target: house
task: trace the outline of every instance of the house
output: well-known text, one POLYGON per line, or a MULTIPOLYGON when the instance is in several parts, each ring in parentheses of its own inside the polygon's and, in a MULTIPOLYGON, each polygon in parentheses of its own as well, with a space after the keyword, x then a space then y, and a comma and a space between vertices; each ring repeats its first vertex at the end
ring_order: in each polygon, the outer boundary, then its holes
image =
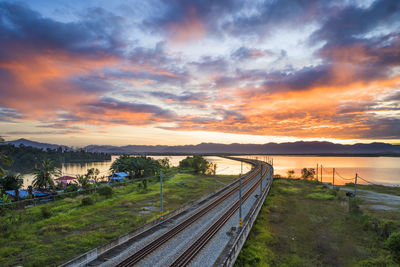
MULTIPOLYGON (((32 196, 37 198, 38 197, 43 197, 48 196, 51 194, 49 193, 36 190, 33 190, 32 192, 32 196)), ((23 199, 28 197, 29 193, 28 190, 20 189, 19 190, 19 199, 23 199)), ((15 191, 16 190, 6 190, 5 193, 11 196, 15 199, 16 198, 15 191)))
POLYGON ((113 174, 109 176, 109 182, 107 183, 122 182, 123 182, 124 179, 128 179, 130 175, 124 172, 116 172, 118 173, 113 173, 113 174))

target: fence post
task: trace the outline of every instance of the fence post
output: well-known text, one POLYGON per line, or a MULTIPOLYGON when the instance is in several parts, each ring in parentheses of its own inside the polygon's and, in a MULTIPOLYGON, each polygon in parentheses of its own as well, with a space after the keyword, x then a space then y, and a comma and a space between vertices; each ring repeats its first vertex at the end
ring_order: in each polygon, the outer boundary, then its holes
POLYGON ((356 173, 355 180, 354 195, 354 197, 356 197, 357 187, 357 181, 358 173, 356 173))

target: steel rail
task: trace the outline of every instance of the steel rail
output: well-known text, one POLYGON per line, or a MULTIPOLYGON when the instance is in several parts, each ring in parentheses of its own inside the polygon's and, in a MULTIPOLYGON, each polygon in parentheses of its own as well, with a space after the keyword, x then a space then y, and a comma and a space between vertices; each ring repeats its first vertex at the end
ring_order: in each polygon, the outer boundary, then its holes
MULTIPOLYGON (((173 228, 142 248, 126 259, 117 265, 115 265, 119 267, 132 266, 140 261, 176 235, 181 232, 193 223, 199 219, 217 206, 238 191, 238 185, 236 185, 226 193, 215 200, 191 216, 174 227, 173 228)), ((262 165, 258 161, 242 160, 256 167, 249 173, 246 179, 243 184, 246 184, 252 180, 256 176, 262 171, 262 165)))
MULTIPOLYGON (((239 208, 238 204, 239 201, 234 202, 225 213, 219 217, 219 219, 204 232, 197 240, 174 261, 170 266, 185 266, 189 264, 196 256, 202 249, 214 236, 222 227, 236 212, 239 208)), ((254 184, 252 186, 245 194, 242 198, 245 202, 257 188, 261 181, 265 176, 269 167, 265 163, 266 168, 260 179, 254 184)))

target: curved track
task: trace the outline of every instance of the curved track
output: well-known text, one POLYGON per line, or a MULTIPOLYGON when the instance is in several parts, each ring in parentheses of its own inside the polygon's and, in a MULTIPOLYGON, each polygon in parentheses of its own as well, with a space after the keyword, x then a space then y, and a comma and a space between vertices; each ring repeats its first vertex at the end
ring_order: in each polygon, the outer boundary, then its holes
MULTIPOLYGON (((237 192, 239 189, 239 185, 235 185, 235 186, 203 208, 198 211, 185 220, 180 223, 167 232, 148 244, 144 247, 117 265, 118 267, 127 266, 132 266, 139 262, 158 248, 170 240, 175 236, 184 230, 195 222, 210 211, 217 207, 221 203, 237 192)), ((244 177, 243 185, 245 185, 254 179, 262 170, 262 166, 259 162, 251 160, 239 159, 235 159, 246 162, 253 165, 253 167, 249 174, 244 177)), ((243 200, 247 199, 250 195, 256 188, 260 181, 258 181, 247 191, 243 197, 243 200)), ((238 204, 234 203, 227 211, 233 210, 232 207, 238 204)), ((262 177, 265 175, 266 171, 260 176, 262 177)), ((224 220, 219 219, 220 223, 224 220)), ((232 214, 238 209, 236 208, 232 214)), ((226 219, 229 219, 231 215, 226 219)))
MULTIPOLYGON (((196 256, 201 250, 213 237, 221 228, 235 213, 239 208, 239 201, 234 202, 225 213, 219 217, 219 219, 206 230, 188 249, 181 254, 179 258, 175 260, 175 262, 170 266, 185 266, 189 264, 196 256)), ((265 164, 265 170, 262 174, 260 180, 253 184, 250 189, 246 192, 242 198, 243 202, 247 200, 256 189, 265 175, 266 175, 269 166, 265 164)))

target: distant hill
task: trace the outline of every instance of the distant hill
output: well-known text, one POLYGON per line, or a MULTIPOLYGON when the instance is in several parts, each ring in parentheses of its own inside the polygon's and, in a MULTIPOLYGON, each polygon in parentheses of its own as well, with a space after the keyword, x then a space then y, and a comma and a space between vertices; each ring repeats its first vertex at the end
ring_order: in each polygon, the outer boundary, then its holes
POLYGON ((72 150, 70 147, 63 145, 52 144, 44 143, 37 142, 21 138, 13 141, 6 141, 2 144, 11 144, 17 147, 21 145, 21 144, 25 146, 29 146, 37 148, 44 150, 48 149, 46 148, 53 149, 57 149, 61 146, 63 150, 72 150))
POLYGON ((337 155, 341 154, 346 155, 389 155, 400 156, 400 145, 394 145, 383 143, 357 144, 351 145, 345 145, 328 142, 309 142, 299 141, 301 142, 282 143, 252 144, 241 144, 235 143, 231 144, 203 143, 196 145, 172 146, 165 146, 159 145, 153 146, 131 145, 124 146, 94 145, 86 146, 84 149, 91 152, 101 152, 119 154, 192 154, 281 154, 307 154, 328 155, 333 154, 337 155))
MULTIPOLYGON (((366 155, 364 156, 387 155, 400 156, 400 145, 395 145, 384 143, 378 143, 346 145, 327 142, 316 142, 318 141, 308 142, 301 141, 297 142, 256 144, 242 144, 234 143, 230 144, 208 143, 203 143, 196 145, 168 146, 162 145, 151 146, 139 145, 116 146, 106 145, 90 145, 82 148, 89 152, 100 152, 112 154, 169 154, 171 155, 176 154, 290 154, 299 155, 303 154, 324 155, 366 155)), ((64 149, 73 150, 70 147, 62 145, 43 143, 32 141, 25 139, 19 139, 17 140, 4 142, 4 144, 11 144, 18 146, 21 144, 45 150, 48 148, 57 150, 60 146, 64 149)))

